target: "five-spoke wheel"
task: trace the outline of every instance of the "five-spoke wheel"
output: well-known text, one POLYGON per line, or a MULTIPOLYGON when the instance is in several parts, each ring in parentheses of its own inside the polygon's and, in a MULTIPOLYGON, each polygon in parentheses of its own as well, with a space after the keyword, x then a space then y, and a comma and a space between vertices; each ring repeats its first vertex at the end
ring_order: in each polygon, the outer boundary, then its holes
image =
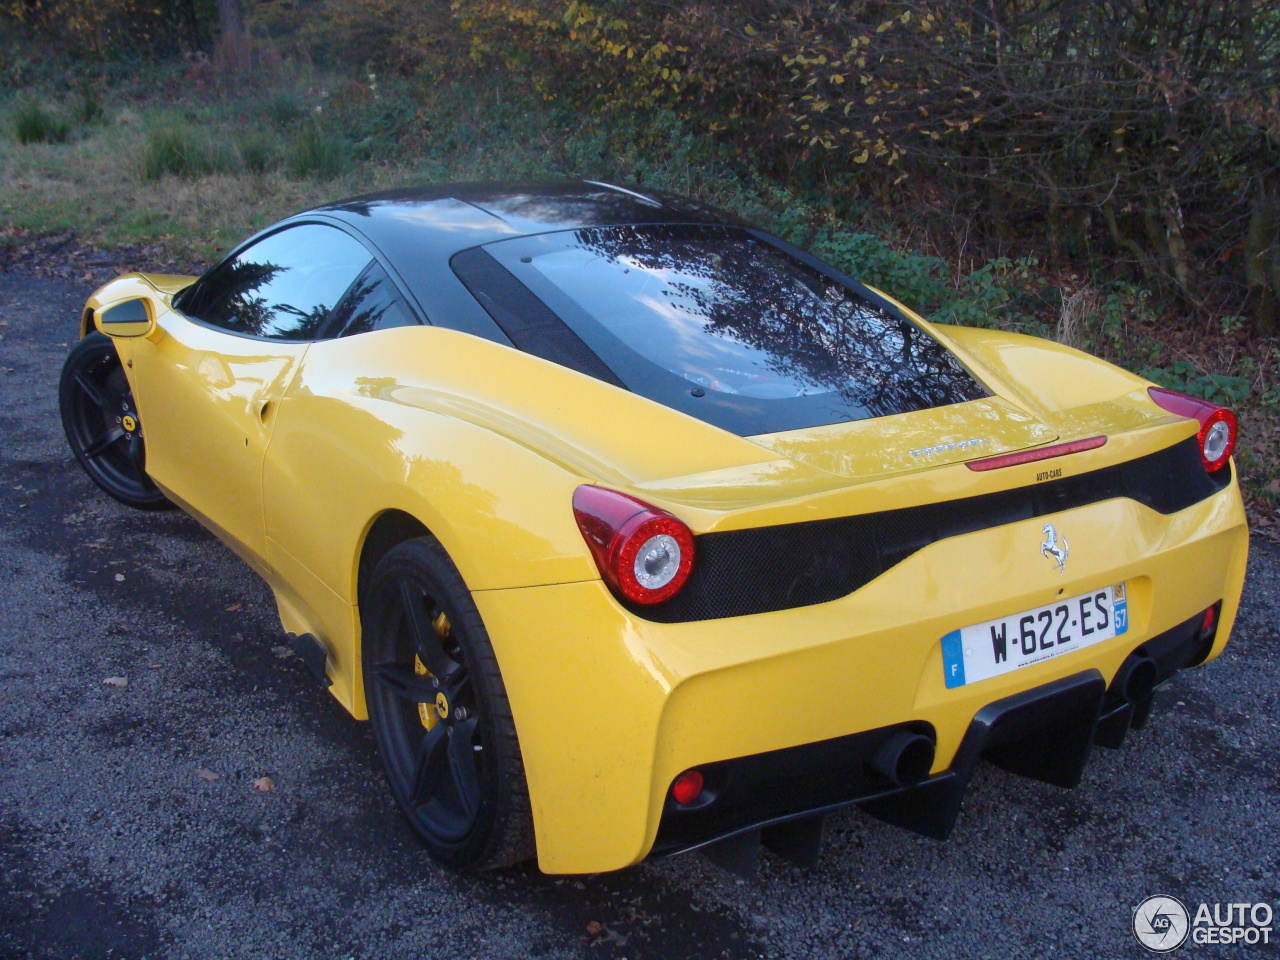
POLYGON ((435 857, 454 867, 479 869, 517 862, 532 855, 532 829, 524 773, 509 704, 489 640, 469 592, 446 553, 435 539, 421 538, 404 542, 387 553, 374 569, 363 605, 364 615, 363 657, 366 700, 380 753, 393 794, 414 827, 435 857))
POLYGON ((168 506, 168 502, 147 475, 145 448, 141 419, 134 404, 131 388, 112 341, 101 333, 93 332, 75 344, 68 356, 61 374, 59 398, 64 431, 77 460, 92 480, 108 494, 130 506, 150 509, 168 506))

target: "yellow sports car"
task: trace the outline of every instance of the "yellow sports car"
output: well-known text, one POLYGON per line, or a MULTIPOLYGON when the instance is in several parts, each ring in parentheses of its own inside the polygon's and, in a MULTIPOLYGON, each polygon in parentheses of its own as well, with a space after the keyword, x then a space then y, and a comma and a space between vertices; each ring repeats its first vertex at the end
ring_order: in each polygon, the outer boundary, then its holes
POLYGON ((778 238, 686 199, 593 182, 438 187, 363 197, 298 214, 250 238, 200 278, 137 274, 116 278, 90 297, 61 379, 61 415, 75 457, 103 491, 138 508, 178 504, 224 540, 270 584, 294 646, 346 710, 371 721, 393 795, 434 856, 457 868, 488 868, 536 856, 545 872, 599 872, 699 846, 728 866, 747 869, 762 844, 802 864, 816 857, 825 812, 854 802, 887 821, 945 839, 978 759, 1065 787, 1076 784, 1093 743, 1114 747, 1148 717, 1156 684, 1221 652, 1238 609, 1248 534, 1232 460, 1235 416, 1058 344, 995 330, 936 325, 778 238))

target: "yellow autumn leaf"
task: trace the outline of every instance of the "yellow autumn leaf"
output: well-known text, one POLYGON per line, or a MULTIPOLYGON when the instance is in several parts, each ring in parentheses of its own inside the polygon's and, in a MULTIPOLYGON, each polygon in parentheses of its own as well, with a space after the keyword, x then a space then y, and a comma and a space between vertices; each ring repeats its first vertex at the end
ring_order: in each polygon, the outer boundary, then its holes
POLYGON ((749 24, 744 26, 744 31, 747 35, 752 36, 756 35, 757 31, 749 24))
POLYGON ((884 22, 878 26, 877 25, 876 32, 877 34, 882 33, 887 30, 893 26, 893 21, 889 20, 884 22))
POLYGON ((860 154, 852 158, 854 163, 861 164, 866 162, 869 156, 869 151, 865 148, 860 154))
POLYGON ((832 82, 838 85, 843 84, 844 80, 844 76, 840 74, 834 74, 831 78, 832 82))

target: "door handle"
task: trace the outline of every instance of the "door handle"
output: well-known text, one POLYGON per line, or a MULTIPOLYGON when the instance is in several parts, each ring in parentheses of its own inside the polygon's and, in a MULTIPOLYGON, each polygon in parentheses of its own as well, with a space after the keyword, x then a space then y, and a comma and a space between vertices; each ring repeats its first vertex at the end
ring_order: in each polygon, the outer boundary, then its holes
POLYGON ((265 423, 269 417, 272 407, 272 401, 268 399, 269 400, 262 401, 258 413, 258 417, 261 422, 265 423))

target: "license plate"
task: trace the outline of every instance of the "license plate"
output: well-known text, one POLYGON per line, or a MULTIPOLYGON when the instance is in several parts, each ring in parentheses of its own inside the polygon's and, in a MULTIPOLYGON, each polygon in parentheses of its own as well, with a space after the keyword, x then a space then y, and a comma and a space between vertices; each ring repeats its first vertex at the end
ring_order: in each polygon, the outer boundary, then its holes
POLYGON ((942 638, 945 685, 950 689, 1003 674, 1125 634, 1128 627, 1125 585, 1121 583, 1076 596, 1028 611, 955 630, 942 638))

